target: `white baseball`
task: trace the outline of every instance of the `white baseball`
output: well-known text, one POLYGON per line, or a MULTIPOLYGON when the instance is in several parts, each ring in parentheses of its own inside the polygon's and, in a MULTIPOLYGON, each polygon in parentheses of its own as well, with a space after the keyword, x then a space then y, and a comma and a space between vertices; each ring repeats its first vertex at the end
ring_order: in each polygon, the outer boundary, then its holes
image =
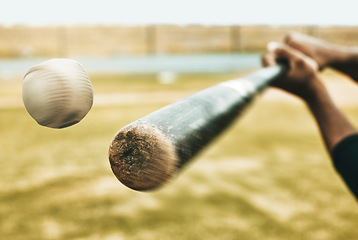
POLYGON ((93 103, 93 88, 86 72, 83 66, 75 60, 69 59, 52 59, 41 63, 28 71, 24 77, 23 81, 22 96, 25 107, 30 115, 41 125, 52 128, 64 128, 76 124, 84 118, 91 108, 93 103))

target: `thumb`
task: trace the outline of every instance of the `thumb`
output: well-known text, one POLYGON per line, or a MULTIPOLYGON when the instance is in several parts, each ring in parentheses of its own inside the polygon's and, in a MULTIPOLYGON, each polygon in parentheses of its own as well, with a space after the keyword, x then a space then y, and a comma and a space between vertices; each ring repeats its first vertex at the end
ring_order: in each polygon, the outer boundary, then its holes
POLYGON ((267 53, 261 56, 261 62, 264 67, 271 66, 277 64, 276 61, 275 56, 271 53, 267 53))
POLYGON ((290 61, 293 60, 295 60, 301 57, 302 54, 301 53, 285 44, 280 43, 276 42, 269 42, 267 46, 268 51, 275 55, 276 59, 286 59, 290 61))

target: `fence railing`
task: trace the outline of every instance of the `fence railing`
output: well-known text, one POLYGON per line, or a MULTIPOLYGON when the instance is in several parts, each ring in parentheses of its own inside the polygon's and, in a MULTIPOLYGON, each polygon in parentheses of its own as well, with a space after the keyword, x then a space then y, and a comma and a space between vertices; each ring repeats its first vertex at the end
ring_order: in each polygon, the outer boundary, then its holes
POLYGON ((132 55, 157 54, 183 54, 216 53, 256 52, 264 51, 269 41, 280 41, 288 31, 297 31, 309 34, 326 40, 335 43, 352 46, 358 46, 358 27, 344 27, 300 26, 213 26, 191 25, 184 26, 170 25, 152 25, 148 26, 52 26, 32 27, 26 26, 0 27, 0 58, 23 57, 56 57, 89 56, 132 55))

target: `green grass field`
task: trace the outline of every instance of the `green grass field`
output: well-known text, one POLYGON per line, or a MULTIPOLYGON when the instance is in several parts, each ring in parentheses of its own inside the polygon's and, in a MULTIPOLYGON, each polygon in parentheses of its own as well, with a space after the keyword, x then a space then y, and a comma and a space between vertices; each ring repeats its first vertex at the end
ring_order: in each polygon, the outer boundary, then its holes
MULTIPOLYGON (((159 85, 155 75, 91 75, 96 97, 112 96, 106 101, 96 104, 82 122, 66 129, 54 130, 37 125, 21 104, 21 79, 10 83, 0 83, 0 150, 0 239, 15 240, 69 239, 74 240, 209 240, 213 239, 274 240, 349 240, 358 238, 358 210, 357 203, 334 170, 322 143, 315 125, 304 105, 288 99, 259 98, 234 125, 193 161, 183 173, 159 191, 142 193, 130 190, 117 181, 110 168, 107 153, 112 138, 120 128, 138 118, 190 93, 236 76, 236 73, 211 75, 182 75, 175 83, 168 85, 159 85), (121 94, 134 95, 131 101, 115 101, 121 94), (5 101, 12 100, 13 105, 7 106, 5 101)), ((350 105, 343 108, 349 118, 358 122, 358 105, 350 105)))

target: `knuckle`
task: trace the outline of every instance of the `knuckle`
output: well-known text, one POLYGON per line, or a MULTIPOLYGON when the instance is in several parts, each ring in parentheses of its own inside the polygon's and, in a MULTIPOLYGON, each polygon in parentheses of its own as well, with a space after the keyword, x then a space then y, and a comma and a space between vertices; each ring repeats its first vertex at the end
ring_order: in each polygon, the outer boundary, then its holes
POLYGON ((298 57, 295 61, 296 66, 301 68, 305 66, 306 64, 307 63, 303 60, 305 59, 299 58, 298 57))
POLYGON ((291 32, 285 35, 287 36, 284 37, 284 41, 287 45, 291 46, 296 40, 296 38, 297 34, 293 32, 291 32))

